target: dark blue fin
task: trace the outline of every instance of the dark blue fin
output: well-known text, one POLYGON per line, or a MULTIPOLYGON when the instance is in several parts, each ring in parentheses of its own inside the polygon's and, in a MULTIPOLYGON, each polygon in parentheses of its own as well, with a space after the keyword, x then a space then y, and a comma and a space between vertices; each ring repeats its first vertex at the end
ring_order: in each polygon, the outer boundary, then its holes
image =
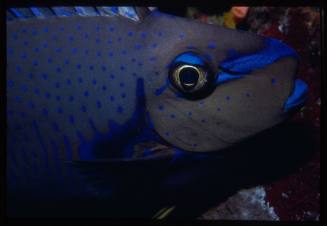
POLYGON ((96 16, 100 15, 100 14, 96 8, 92 7, 74 7, 78 15, 83 16, 96 16))
POLYGON ((111 7, 107 6, 99 7, 86 7, 79 6, 75 7, 41 7, 19 8, 10 8, 7 12, 7 21, 11 21, 17 18, 17 19, 40 18, 46 18, 54 16, 60 17, 81 16, 122 16, 130 19, 135 21, 139 21, 148 15, 152 11, 156 9, 153 7, 111 7))
POLYGON ((50 17, 55 16, 54 11, 53 12, 50 8, 44 7, 31 7, 30 9, 37 18, 46 18, 50 17))
POLYGON ((31 10, 28 8, 10 8, 9 11, 16 17, 20 19, 24 19, 31 18, 35 17, 31 10))

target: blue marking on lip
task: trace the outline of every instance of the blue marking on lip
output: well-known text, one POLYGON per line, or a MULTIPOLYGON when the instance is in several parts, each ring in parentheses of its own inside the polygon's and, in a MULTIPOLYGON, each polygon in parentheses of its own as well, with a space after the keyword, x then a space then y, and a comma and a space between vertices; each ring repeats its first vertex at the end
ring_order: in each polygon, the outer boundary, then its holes
POLYGON ((184 53, 180 55, 175 58, 174 63, 183 63, 195 65, 199 65, 203 66, 204 65, 204 61, 198 56, 193 53, 187 52, 188 53, 184 53))
POLYGON ((295 81, 294 88, 292 93, 288 98, 284 106, 284 111, 286 112, 292 109, 294 109, 294 107, 298 107, 304 104, 307 99, 308 86, 307 85, 305 82, 299 79, 296 79, 295 81))

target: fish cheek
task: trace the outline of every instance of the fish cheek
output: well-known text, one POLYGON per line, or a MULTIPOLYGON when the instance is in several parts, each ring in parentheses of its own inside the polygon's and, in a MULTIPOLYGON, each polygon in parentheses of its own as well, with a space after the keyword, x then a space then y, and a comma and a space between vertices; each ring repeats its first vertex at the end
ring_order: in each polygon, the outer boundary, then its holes
POLYGON ((154 95, 149 98, 148 97, 147 106, 155 131, 166 141, 176 147, 188 151, 205 152, 220 149, 226 146, 226 144, 216 137, 215 133, 207 129, 209 123, 213 122, 208 115, 201 105, 202 100, 194 101, 187 100, 181 97, 177 97, 170 89, 158 96, 154 95))
POLYGON ((269 82, 271 85, 272 89, 274 89, 274 95, 278 101, 276 101, 279 105, 282 109, 283 108, 286 101, 289 96, 292 92, 293 91, 295 78, 298 71, 298 62, 295 58, 291 57, 286 57, 274 63, 270 68, 271 69, 269 73, 266 74, 268 74, 269 82))
POLYGON ((181 98, 176 97, 173 93, 167 92, 163 93, 160 97, 155 98, 149 106, 156 130, 165 140, 174 145, 185 150, 194 151, 216 151, 225 148, 246 138, 271 127, 279 123, 284 120, 286 116, 283 112, 283 104, 292 90, 296 68, 296 62, 291 58, 285 58, 268 66, 264 69, 258 70, 248 75, 241 79, 226 83, 218 86, 212 94, 203 100, 195 101, 187 101, 181 98))
POLYGON ((293 87, 294 77, 296 70, 296 62, 291 58, 285 58, 272 64, 263 69, 254 72, 241 79, 221 85, 216 90, 210 98, 216 99, 219 106, 219 120, 222 123, 217 127, 216 132, 222 136, 226 141, 233 142, 238 142, 248 137, 271 127, 281 122, 287 118, 283 111, 283 106, 293 87))

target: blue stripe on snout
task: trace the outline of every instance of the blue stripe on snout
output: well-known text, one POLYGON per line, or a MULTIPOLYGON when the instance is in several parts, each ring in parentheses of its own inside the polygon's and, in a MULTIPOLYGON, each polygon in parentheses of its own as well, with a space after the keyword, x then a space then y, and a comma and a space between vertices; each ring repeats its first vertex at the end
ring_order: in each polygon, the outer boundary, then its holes
POLYGON ((266 41, 266 47, 261 50, 252 54, 241 56, 234 56, 222 62, 219 66, 230 71, 234 73, 242 73, 247 74, 254 70, 262 68, 268 65, 273 63, 281 58, 286 57, 291 57, 298 58, 296 52, 285 44, 278 40, 269 38, 266 38, 265 43, 266 41))
POLYGON ((217 85, 231 80, 238 79, 244 76, 242 75, 232 75, 228 73, 222 72, 220 73, 218 73, 216 77, 217 79, 216 78, 216 83, 217 85))

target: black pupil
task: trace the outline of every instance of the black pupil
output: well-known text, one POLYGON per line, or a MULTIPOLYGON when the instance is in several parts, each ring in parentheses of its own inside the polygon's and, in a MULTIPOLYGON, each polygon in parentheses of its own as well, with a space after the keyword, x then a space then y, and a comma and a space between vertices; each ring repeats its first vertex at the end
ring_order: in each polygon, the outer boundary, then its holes
POLYGON ((193 89, 196 85, 198 81, 199 77, 198 71, 193 68, 185 68, 180 71, 179 76, 181 84, 185 90, 189 90, 193 89))

